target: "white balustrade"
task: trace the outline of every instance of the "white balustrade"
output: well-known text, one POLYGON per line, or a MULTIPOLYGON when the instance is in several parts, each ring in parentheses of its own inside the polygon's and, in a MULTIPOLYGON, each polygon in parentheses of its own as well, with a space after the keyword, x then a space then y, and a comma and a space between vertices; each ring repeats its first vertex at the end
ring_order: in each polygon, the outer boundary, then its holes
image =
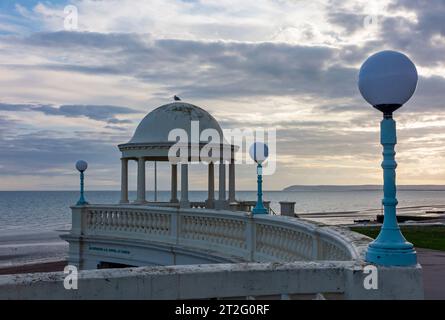
POLYGON ((171 214, 149 210, 134 209, 111 207, 93 207, 87 209, 86 216, 86 225, 83 234, 92 236, 97 235, 112 235, 116 237, 131 238, 139 238, 146 239, 152 236, 159 238, 166 237, 170 237, 171 218, 171 214))
POLYGON ((290 217, 265 215, 253 216, 247 213, 217 210, 185 209, 166 207, 135 206, 129 205, 110 206, 90 205, 82 208, 73 207, 73 234, 78 230, 83 235, 93 238, 97 236, 160 242, 167 244, 175 244, 196 251, 206 250, 209 254, 224 257, 233 257, 247 261, 268 262, 312 261, 316 260, 347 261, 360 259, 362 252, 352 242, 350 234, 332 228, 290 217), (79 214, 85 219, 78 219, 79 214))

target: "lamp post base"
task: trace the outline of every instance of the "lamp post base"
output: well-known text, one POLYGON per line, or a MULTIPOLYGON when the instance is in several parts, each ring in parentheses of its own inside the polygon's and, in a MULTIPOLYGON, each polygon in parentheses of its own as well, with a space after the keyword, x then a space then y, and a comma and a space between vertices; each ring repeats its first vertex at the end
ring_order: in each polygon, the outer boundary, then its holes
POLYGON ((385 244, 373 242, 368 246, 368 249, 366 255, 366 261, 377 265, 390 266, 408 266, 417 264, 417 257, 416 252, 411 244, 407 242, 403 243, 391 244, 385 244))
POLYGON ((252 210, 252 214, 268 214, 268 212, 266 208, 264 207, 261 208, 255 207, 252 210))
POLYGON ((76 205, 79 206, 84 205, 88 205, 89 203, 85 201, 79 200, 76 205))

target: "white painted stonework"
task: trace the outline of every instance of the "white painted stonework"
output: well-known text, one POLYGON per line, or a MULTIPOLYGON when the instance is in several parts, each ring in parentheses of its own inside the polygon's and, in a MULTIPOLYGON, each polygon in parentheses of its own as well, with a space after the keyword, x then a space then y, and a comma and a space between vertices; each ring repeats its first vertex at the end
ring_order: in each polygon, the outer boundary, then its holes
POLYGON ((369 241, 360 235, 340 229, 311 223, 294 218, 281 216, 261 215, 253 216, 249 213, 218 210, 184 209, 164 207, 128 205, 109 205, 103 206, 91 206, 73 207, 72 233, 63 237, 70 243, 70 252, 69 261, 82 269, 93 269, 102 261, 138 266, 143 265, 162 265, 183 264, 183 260, 193 258, 194 263, 227 262, 280 262, 328 260, 333 261, 349 261, 359 259, 369 241))
POLYGON ((239 297, 309 299, 321 293, 325 298, 346 299, 416 299, 423 298, 421 267, 378 267, 377 289, 366 289, 364 284, 369 274, 363 273, 365 251, 371 239, 348 230, 311 223, 292 217, 261 215, 253 216, 244 212, 129 205, 88 206, 73 207, 72 232, 64 237, 70 244, 69 262, 85 270, 79 272, 78 290, 65 290, 63 286, 63 273, 28 275, 0 276, 0 298, 53 299, 181 299, 204 298, 235 298, 239 297), (93 270, 100 262, 117 263, 143 267, 120 269, 93 270))

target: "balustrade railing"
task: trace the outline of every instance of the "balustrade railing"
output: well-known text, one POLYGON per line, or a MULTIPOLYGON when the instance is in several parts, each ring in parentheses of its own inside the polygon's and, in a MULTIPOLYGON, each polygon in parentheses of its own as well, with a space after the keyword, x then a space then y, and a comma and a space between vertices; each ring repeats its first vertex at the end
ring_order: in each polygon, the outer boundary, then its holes
POLYGON ((236 257, 243 260, 263 262, 270 261, 290 261, 326 260, 339 261, 354 260, 360 258, 360 251, 351 243, 351 239, 343 233, 311 222, 307 222, 296 218, 269 215, 253 216, 244 212, 235 212, 219 210, 201 210, 127 205, 111 206, 90 205, 82 207, 73 207, 73 233, 79 233, 86 236, 110 236, 114 238, 135 239, 176 244, 190 249, 207 250, 211 254, 236 257))

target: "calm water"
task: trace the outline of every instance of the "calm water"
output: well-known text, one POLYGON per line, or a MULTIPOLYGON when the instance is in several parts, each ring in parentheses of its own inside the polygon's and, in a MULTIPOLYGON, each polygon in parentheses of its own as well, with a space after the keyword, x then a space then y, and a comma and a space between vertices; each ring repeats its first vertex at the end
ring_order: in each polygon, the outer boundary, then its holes
MULTIPOLYGON (((53 192, 44 191, 40 192, 0 192, 0 231, 25 230, 39 230, 70 229, 70 210, 69 206, 75 204, 78 198, 78 193, 74 191, 67 191, 53 192)), ((279 201, 296 201, 296 213, 350 211, 372 209, 378 209, 380 205, 381 193, 377 191, 319 192, 294 192, 270 191, 265 193, 265 200, 271 201, 271 207, 279 213, 279 201)), ((412 206, 445 204, 445 191, 400 191, 398 194, 399 206, 412 206)), ((120 191, 89 191, 86 199, 91 203, 97 204, 118 203, 120 195, 120 191)), ((236 199, 245 200, 255 200, 256 193, 252 191, 239 191, 236 199)), ((206 199, 207 193, 203 191, 190 191, 190 201, 199 201, 206 199)), ((158 200, 167 201, 170 196, 169 192, 161 191, 158 194, 158 200)), ((147 191, 147 199, 153 199, 153 194, 147 191)), ((130 199, 135 199, 135 192, 130 192, 130 199)))

